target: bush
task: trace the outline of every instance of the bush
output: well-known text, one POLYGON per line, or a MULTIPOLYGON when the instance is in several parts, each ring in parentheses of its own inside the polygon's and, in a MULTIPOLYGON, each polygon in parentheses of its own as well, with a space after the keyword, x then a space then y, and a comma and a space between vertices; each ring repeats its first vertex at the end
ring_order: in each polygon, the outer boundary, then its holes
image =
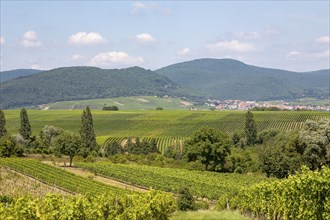
POLYGON ((103 111, 117 111, 120 109, 116 106, 104 106, 103 109, 103 111))
POLYGON ((185 187, 179 190, 178 206, 178 209, 182 211, 193 210, 197 209, 196 208, 196 207, 193 196, 190 192, 188 188, 185 187))

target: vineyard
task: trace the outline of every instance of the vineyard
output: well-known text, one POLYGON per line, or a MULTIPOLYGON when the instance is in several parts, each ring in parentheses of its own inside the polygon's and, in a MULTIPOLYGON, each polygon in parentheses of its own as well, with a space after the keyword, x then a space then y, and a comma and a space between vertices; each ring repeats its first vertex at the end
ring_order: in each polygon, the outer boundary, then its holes
POLYGON ((129 164, 115 164, 107 162, 97 162, 93 163, 75 163, 75 165, 81 168, 86 169, 98 175, 112 178, 129 184, 166 191, 176 193, 184 186, 189 187, 193 195, 200 197, 203 197, 211 199, 216 199, 221 195, 228 192, 233 193, 238 191, 242 187, 251 185, 265 180, 272 181, 263 177, 254 175, 252 176, 236 174, 229 174, 188 170, 182 169, 166 168, 129 164))
MULTIPOLYGON (((141 137, 143 138, 139 138, 142 143, 144 141, 150 143, 153 141, 156 141, 157 145, 158 148, 161 153, 164 153, 166 149, 166 148, 172 146, 181 151, 183 150, 184 141, 187 139, 183 137, 141 137)), ((98 140, 99 143, 102 143, 103 146, 105 146, 109 144, 114 142, 118 143, 122 146, 123 146, 127 143, 128 137, 109 137, 102 142, 102 141, 98 140)), ((133 142, 135 141, 135 138, 132 138, 133 142)))
MULTIPOLYGON (((256 218, 261 219, 305 219, 307 220, 330 219, 330 169, 324 166, 321 171, 309 171, 306 167, 301 174, 293 175, 286 179, 273 182, 265 183, 265 182, 243 189, 234 197, 230 201, 232 208, 237 208, 246 213, 251 214, 256 218)), ((225 203, 219 200, 221 206, 224 207, 225 203)))
POLYGON ((175 199, 171 195, 164 193, 151 190, 148 194, 127 196, 117 196, 109 194, 95 195, 90 194, 82 196, 80 195, 63 197, 62 195, 50 194, 42 198, 34 199, 26 196, 18 198, 6 199, 10 201, 2 201, 0 195, 0 215, 1 219, 80 219, 89 220, 102 219, 106 220, 121 219, 143 219, 147 220, 158 219, 168 219, 169 215, 175 211, 176 207, 175 199))
POLYGON ((132 194, 132 192, 127 190, 121 189, 107 185, 101 183, 88 178, 84 178, 71 173, 64 170, 35 160, 29 159, 7 158, 0 158, 0 165, 4 166, 26 175, 34 178, 49 185, 56 187, 68 192, 75 193, 85 194, 86 193, 98 193, 96 194, 106 193, 119 195, 132 194))
MULTIPOLYGON (((204 126, 208 126, 219 130, 230 135, 236 132, 242 133, 244 129, 245 115, 245 111, 190 111, 186 110, 140 111, 136 110, 132 111, 125 111, 111 112, 96 110, 92 110, 95 131, 98 138, 98 143, 102 144, 105 141, 110 137, 120 137, 159 138, 173 137, 176 141, 178 137, 183 138, 190 137, 195 131, 204 126)), ((259 132, 270 129, 278 129, 282 131, 301 129, 307 119, 318 120, 325 117, 330 119, 330 114, 327 112, 280 111, 282 112, 253 112, 257 127, 259 132)), ((81 110, 50 110, 46 111, 34 110, 28 110, 28 113, 34 135, 38 135, 44 125, 50 125, 72 131, 79 132, 81 125, 81 110)), ((13 134, 17 133, 19 129, 19 110, 4 110, 7 122, 7 131, 13 134)), ((159 143, 162 146, 162 139, 159 143)))

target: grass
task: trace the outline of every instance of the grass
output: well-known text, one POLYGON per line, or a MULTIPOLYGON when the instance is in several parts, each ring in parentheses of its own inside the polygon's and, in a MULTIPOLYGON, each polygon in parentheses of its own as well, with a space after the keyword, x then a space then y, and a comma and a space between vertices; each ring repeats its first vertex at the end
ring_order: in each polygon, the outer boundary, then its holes
POLYGON ((231 211, 225 210, 221 211, 209 210, 201 210, 197 211, 177 212, 169 219, 174 220, 223 220, 247 220, 250 219, 246 217, 241 215, 238 211, 231 211))
POLYGON ((117 106, 121 110, 155 110, 156 107, 159 106, 163 107, 165 109, 188 109, 190 106, 185 105, 184 100, 177 98, 165 98, 150 96, 135 96, 131 97, 123 97, 103 99, 82 100, 72 101, 65 101, 44 105, 44 108, 49 106, 49 109, 82 109, 87 105, 94 109, 102 109, 105 103, 108 106, 117 106))
MULTIPOLYGON (((200 111, 178 110, 165 110, 161 111, 151 110, 136 110, 112 112, 110 111, 92 110, 95 131, 96 135, 104 141, 109 137, 169 137, 190 137, 195 131, 204 126, 207 126, 218 129, 223 132, 229 134, 236 132, 243 132, 245 120, 245 111, 200 111)), ((286 111, 284 112, 253 112, 257 127, 259 132, 268 129, 291 130, 301 129, 304 125, 304 122, 308 119, 318 120, 323 117, 330 118, 329 112, 292 112, 286 111)), ((44 125, 51 125, 75 132, 79 132, 81 125, 81 118, 82 110, 49 110, 45 111, 37 110, 28 110, 28 114, 32 129, 33 135, 38 135, 44 125)), ((5 116, 7 122, 6 127, 9 133, 14 134, 18 133, 20 122, 20 110, 4 110, 5 116)))

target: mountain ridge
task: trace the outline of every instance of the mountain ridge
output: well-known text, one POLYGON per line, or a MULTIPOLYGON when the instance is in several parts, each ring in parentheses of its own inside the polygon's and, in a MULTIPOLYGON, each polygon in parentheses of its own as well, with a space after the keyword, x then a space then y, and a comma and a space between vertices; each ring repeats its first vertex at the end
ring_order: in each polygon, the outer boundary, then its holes
POLYGON ((238 60, 226 59, 203 58, 174 64, 152 71, 137 66, 120 69, 103 69, 98 67, 88 66, 61 67, 46 71, 35 71, 1 83, 0 94, 1 108, 13 108, 25 106, 45 104, 60 101, 87 100, 85 99, 137 96, 141 95, 186 97, 199 102, 206 98, 253 100, 257 101, 268 100, 291 100, 302 97, 329 98, 330 71, 329 69, 306 72, 297 72, 271 68, 262 67, 246 64, 238 60))
POLYGON ((329 96, 329 69, 306 72, 296 72, 278 69, 261 67, 246 64, 240 61, 229 59, 220 59, 204 58, 170 65, 159 69, 155 71, 169 78, 173 81, 183 86, 196 89, 205 93, 214 98, 229 99, 258 100, 292 99, 309 96, 312 97, 323 98, 329 96))

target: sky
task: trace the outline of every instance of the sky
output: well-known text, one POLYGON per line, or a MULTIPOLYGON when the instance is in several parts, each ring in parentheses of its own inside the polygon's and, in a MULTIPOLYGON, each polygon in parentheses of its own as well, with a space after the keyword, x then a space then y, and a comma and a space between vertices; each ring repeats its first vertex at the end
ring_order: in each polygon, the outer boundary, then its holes
POLYGON ((330 1, 173 1, 15 1, 1 0, 1 24, 0 33, 1 59, 0 66, 2 71, 22 68, 49 69, 66 66, 95 66, 107 69, 137 66, 154 70, 172 64, 202 58, 229 58, 236 59, 251 65, 302 72, 330 68, 330 1))

